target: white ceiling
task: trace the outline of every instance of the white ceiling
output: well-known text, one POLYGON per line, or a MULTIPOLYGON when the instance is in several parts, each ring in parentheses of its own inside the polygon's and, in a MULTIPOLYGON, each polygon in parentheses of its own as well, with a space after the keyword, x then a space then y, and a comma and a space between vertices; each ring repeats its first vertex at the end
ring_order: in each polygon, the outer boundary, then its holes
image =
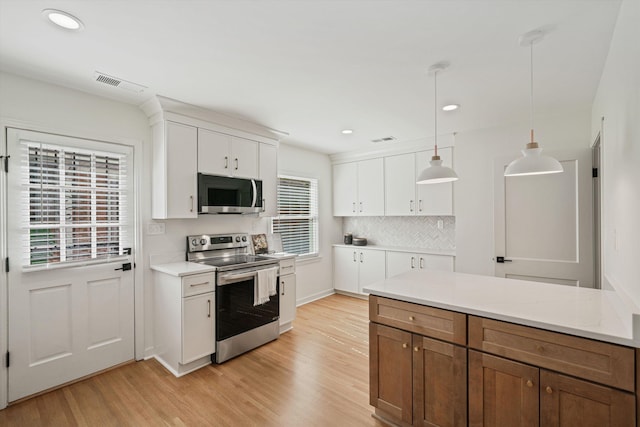
MULTIPOLYGON (((603 68, 620 4, 618 0, 510 0, 354 1, 346 0, 250 1, 136 0, 48 1, 0 0, 0 69, 136 104, 158 94, 246 119, 289 133, 283 141, 330 153, 380 147, 369 140, 393 135, 400 141, 409 141, 433 135, 433 78, 426 73, 430 65, 443 60, 452 63, 449 69, 438 76, 438 104, 454 102, 463 106, 454 113, 439 112, 438 134, 493 126, 502 123, 529 119, 529 50, 518 45, 519 35, 540 27, 549 32, 543 42, 534 46, 536 113, 553 114, 590 106, 603 68), (40 15, 43 8, 59 8, 80 18, 86 27, 80 32, 68 32, 52 25, 40 15), (94 82, 95 70, 149 87, 140 95, 94 82), (354 129, 353 135, 341 135, 342 128, 354 129)), ((523 129, 523 143, 528 137, 528 129, 523 129)))

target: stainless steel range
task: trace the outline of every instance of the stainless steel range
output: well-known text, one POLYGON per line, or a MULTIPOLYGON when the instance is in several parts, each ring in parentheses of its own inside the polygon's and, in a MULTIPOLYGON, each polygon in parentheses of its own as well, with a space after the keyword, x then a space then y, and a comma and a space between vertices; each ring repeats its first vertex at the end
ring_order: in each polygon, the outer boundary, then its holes
POLYGON ((278 260, 249 253, 249 235, 241 233, 219 235, 200 235, 187 237, 187 261, 202 263, 216 268, 216 311, 216 354, 211 356, 213 362, 220 363, 275 339, 279 337, 279 293, 278 260), (259 280, 275 280, 275 295, 268 296, 268 301, 259 304, 255 299, 258 292, 259 280), (275 274, 275 279, 269 276, 275 274))

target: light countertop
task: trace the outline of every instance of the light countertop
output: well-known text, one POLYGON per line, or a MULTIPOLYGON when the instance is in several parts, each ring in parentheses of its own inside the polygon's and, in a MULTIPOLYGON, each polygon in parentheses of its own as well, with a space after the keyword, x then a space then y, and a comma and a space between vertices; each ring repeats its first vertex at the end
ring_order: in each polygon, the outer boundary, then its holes
POLYGON ((261 256, 282 260, 282 259, 286 259, 297 258, 298 255, 284 252, 278 252, 274 253, 258 254, 261 256))
POLYGON ((380 296, 519 324, 628 346, 640 348, 640 313, 633 313, 615 292, 477 275, 439 271, 420 270, 408 272, 364 287, 364 291, 380 296))
POLYGON ((193 262, 182 261, 178 262, 152 265, 149 267, 153 270, 165 273, 174 276, 180 277, 188 275, 213 272, 216 270, 215 267, 193 262))
POLYGON ((359 246, 351 244, 350 245, 344 244, 333 244, 334 247, 340 247, 353 248, 356 250, 363 249, 367 249, 389 251, 403 252, 412 253, 416 253, 446 256, 455 256, 455 250, 445 250, 405 247, 374 245, 359 246))

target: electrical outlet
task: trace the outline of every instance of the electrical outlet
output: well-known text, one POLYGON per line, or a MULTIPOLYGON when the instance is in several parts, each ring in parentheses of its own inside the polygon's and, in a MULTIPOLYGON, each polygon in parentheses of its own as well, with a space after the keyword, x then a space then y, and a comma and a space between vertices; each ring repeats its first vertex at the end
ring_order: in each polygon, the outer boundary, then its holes
POLYGON ((437 228, 442 230, 444 228, 444 224, 443 220, 438 220, 437 223, 437 228))
POLYGON ((156 235, 165 234, 165 224, 163 223, 152 222, 148 223, 147 232, 148 235, 156 235))

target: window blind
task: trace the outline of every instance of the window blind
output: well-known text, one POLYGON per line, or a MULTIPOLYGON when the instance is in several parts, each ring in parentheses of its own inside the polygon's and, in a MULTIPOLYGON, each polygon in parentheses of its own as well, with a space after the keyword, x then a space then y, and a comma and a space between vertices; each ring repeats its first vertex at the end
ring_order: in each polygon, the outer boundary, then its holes
POLYGON ((284 251, 301 255, 318 255, 318 193, 317 179, 284 176, 280 176, 278 180, 277 193, 277 217, 272 218, 272 232, 280 233, 284 251))
POLYGON ((127 214, 127 169, 126 156, 118 153, 108 153, 42 143, 22 141, 23 216, 27 250, 22 265, 42 265, 104 259, 123 254, 123 245, 127 214))

